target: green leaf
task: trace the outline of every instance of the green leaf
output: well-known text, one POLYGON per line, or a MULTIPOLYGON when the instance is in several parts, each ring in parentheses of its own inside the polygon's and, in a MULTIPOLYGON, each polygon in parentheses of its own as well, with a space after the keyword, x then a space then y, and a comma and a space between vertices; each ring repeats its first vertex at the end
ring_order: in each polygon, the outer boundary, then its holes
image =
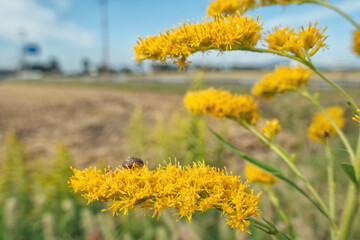
POLYGON ((281 170, 267 163, 263 162, 248 155, 228 142, 223 139, 220 135, 211 129, 209 127, 209 129, 214 136, 222 143, 232 151, 239 156, 258 167, 272 174, 280 179, 284 181, 294 188, 309 200, 323 215, 329 219, 331 218, 325 213, 325 212, 319 204, 315 201, 305 192, 291 180, 285 176, 281 170))
POLYGON ((272 174, 276 176, 280 176, 279 175, 283 176, 283 174, 280 169, 277 168, 269 164, 262 161, 256 159, 246 154, 234 146, 227 142, 218 134, 211 129, 209 129, 215 136, 215 137, 227 147, 231 150, 236 154, 245 159, 249 162, 259 167, 272 174))
POLYGON ((267 234, 273 234, 270 232, 266 229, 264 229, 264 228, 257 225, 254 225, 254 227, 262 231, 267 234))
POLYGON ((277 233, 277 235, 279 235, 282 239, 291 240, 291 238, 286 235, 278 230, 273 223, 267 220, 263 217, 262 216, 263 221, 269 226, 270 226, 275 233, 277 233))
POLYGON ((357 183, 354 167, 350 164, 346 163, 341 163, 341 162, 339 163, 342 168, 351 181, 353 181, 356 185, 357 183))
POLYGON ((262 217, 262 218, 265 223, 253 218, 250 218, 251 224, 255 225, 253 226, 268 234, 277 236, 278 239, 291 240, 293 239, 289 237, 285 234, 281 232, 269 221, 268 221, 262 217))
POLYGON ((262 216, 263 221, 274 230, 277 230, 274 224, 268 220, 267 220, 263 217, 262 216))

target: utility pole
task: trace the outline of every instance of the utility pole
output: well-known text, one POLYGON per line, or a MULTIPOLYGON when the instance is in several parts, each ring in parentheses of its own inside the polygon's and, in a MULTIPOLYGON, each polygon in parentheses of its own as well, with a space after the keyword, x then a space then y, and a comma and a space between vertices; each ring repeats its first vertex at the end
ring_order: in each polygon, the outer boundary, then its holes
POLYGON ((20 29, 19 34, 20 43, 19 46, 19 70, 26 70, 27 66, 26 58, 25 45, 27 41, 27 31, 24 29, 20 29))
POLYGON ((101 25, 101 29, 102 35, 101 40, 102 38, 102 62, 101 71, 105 73, 109 73, 109 56, 110 52, 109 35, 109 31, 108 12, 108 4, 107 0, 99 0, 100 2, 101 25))

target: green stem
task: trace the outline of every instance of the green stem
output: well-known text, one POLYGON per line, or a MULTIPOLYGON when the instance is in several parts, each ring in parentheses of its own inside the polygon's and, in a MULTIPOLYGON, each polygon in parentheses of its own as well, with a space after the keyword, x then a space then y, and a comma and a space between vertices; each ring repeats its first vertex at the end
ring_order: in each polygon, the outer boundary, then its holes
POLYGON ((234 48, 230 50, 241 50, 253 52, 264 53, 269 53, 285 57, 292 59, 299 62, 303 63, 305 60, 301 58, 294 55, 292 55, 282 51, 273 50, 269 49, 265 49, 253 47, 241 47, 237 48, 234 48))
POLYGON ((333 5, 330 4, 326 1, 308 0, 303 0, 300 2, 307 3, 311 3, 318 4, 324 6, 333 10, 341 15, 354 25, 357 29, 360 29, 360 25, 355 22, 350 16, 338 8, 333 5))
MULTIPOLYGON (((345 206, 342 216, 341 221, 340 231, 339 238, 338 240, 345 240, 349 239, 351 233, 351 229, 360 203, 359 195, 360 193, 359 186, 352 182, 349 183, 348 191, 344 206, 345 206)), ((359 133, 357 143, 356 156, 356 160, 355 171, 360 171, 360 131, 359 133)), ((359 182, 360 178, 360 176, 357 176, 357 182, 359 182)))
POLYGON ((252 218, 250 218, 250 221, 254 224, 258 225, 258 226, 262 227, 262 228, 267 230, 269 234, 273 234, 276 232, 274 231, 267 225, 256 219, 252 218))
POLYGON ((267 139, 261 134, 252 126, 245 122, 240 122, 240 124, 253 133, 263 144, 267 146, 276 153, 287 163, 290 168, 296 175, 298 177, 301 179, 308 189, 313 195, 316 199, 321 207, 328 217, 329 220, 331 225, 334 229, 334 230, 338 230, 336 224, 329 214, 329 212, 326 205, 325 205, 323 201, 314 188, 300 172, 288 156, 290 156, 288 154, 284 154, 282 150, 280 150, 278 146, 267 139))
MULTIPOLYGON (((360 173, 360 172, 360 127, 359 130, 357 142, 356 152, 355 167, 354 165, 355 171, 360 173)), ((357 179, 356 179, 359 184, 360 180, 360 174, 359 175, 358 177, 357 175, 357 179)))
MULTIPOLYGON (((333 5, 329 4, 326 0, 321 1, 317 0, 297 0, 299 1, 294 1, 290 3, 298 4, 301 5, 299 4, 311 3, 321 5, 331 9, 338 13, 344 17, 356 27, 356 28, 360 29, 360 25, 358 24, 347 14, 333 5)), ((254 8, 263 6, 265 5, 263 4, 259 4, 254 7, 254 8)), ((274 5, 272 4, 268 4, 264 6, 269 6, 274 5)))
MULTIPOLYGON (((347 150, 350 157, 351 162, 355 167, 355 155, 353 150, 348 140, 343 132, 337 125, 318 101, 319 100, 317 100, 309 94, 309 92, 304 88, 296 90, 300 93, 300 94, 310 101, 313 105, 319 109, 329 121, 332 125, 338 134, 344 145, 347 150)), ((358 173, 355 175, 358 176, 358 173)))
POLYGON ((215 132, 213 130, 209 129, 220 142, 221 142, 233 152, 237 155, 243 158, 247 161, 264 170, 272 174, 285 182, 298 191, 316 207, 325 217, 329 219, 329 217, 322 208, 317 201, 314 200, 297 185, 291 180, 289 178, 285 177, 281 170, 271 165, 256 159, 246 154, 234 146, 227 142, 219 135, 215 132))
MULTIPOLYGON (((329 209, 330 215, 336 222, 336 218, 335 199, 335 189, 334 170, 334 159, 332 151, 330 145, 329 146, 327 139, 325 142, 325 147, 327 159, 327 166, 328 180, 328 184, 329 204, 329 209)), ((330 229, 331 235, 331 239, 334 240, 336 239, 336 232, 332 229, 330 229)))
POLYGON ((351 106, 354 113, 357 111, 358 107, 354 100, 348 95, 346 91, 344 91, 341 87, 337 85, 327 78, 320 72, 316 69, 316 68, 311 62, 299 57, 284 52, 273 50, 257 48, 245 47, 247 48, 241 47, 237 48, 233 48, 232 50, 240 50, 253 52, 264 53, 269 53, 289 58, 301 63, 305 65, 311 69, 313 71, 320 77, 339 92, 348 102, 350 106, 351 106))
POLYGON ((340 94, 344 96, 348 102, 355 114, 358 108, 358 107, 354 100, 348 95, 346 91, 345 91, 340 87, 324 76, 321 72, 316 69, 312 63, 307 61, 303 61, 303 63, 311 69, 319 76, 325 81, 337 90, 340 94))
POLYGON ((280 216, 284 221, 287 227, 289 235, 290 235, 292 239, 295 239, 295 235, 294 230, 290 221, 287 215, 281 206, 278 198, 274 192, 273 191, 271 186, 267 185, 265 187, 269 195, 269 198, 272 203, 278 212, 280 216))
POLYGON ((341 222, 340 231, 338 240, 348 240, 350 236, 352 226, 358 209, 359 203, 359 187, 357 186, 352 182, 349 183, 348 191, 346 199, 344 206, 345 206, 342 217, 341 222))

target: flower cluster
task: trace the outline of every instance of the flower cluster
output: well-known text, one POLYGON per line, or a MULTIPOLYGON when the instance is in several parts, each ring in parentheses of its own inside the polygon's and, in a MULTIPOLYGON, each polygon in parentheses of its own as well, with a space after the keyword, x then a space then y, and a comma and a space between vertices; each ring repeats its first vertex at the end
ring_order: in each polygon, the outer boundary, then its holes
MULTIPOLYGON (((327 138, 336 135, 336 131, 332 124, 329 121, 324 114, 320 113, 316 113, 313 117, 312 123, 308 129, 310 139, 321 142, 325 142, 327 138)), ((335 123, 340 129, 344 127, 345 121, 343 114, 344 116, 344 109, 341 107, 337 106, 333 106, 326 109, 327 114, 330 116, 335 123)))
POLYGON ((252 216, 257 217, 259 213, 258 206, 260 194, 254 195, 253 190, 249 190, 247 184, 242 182, 239 177, 229 174, 226 169, 220 171, 220 169, 208 166, 203 162, 194 163, 190 166, 182 166, 176 161, 167 163, 166 166, 160 166, 155 170, 150 170, 147 165, 141 168, 122 168, 112 171, 110 167, 102 171, 91 167, 82 171, 71 168, 74 174, 68 182, 75 192, 81 192, 83 197, 90 202, 97 200, 105 201, 109 202, 109 208, 103 211, 111 210, 115 215, 120 211, 127 215, 129 209, 137 208, 141 208, 145 211, 148 209, 153 210, 153 217, 160 216, 166 207, 176 209, 179 218, 186 217, 191 221, 192 215, 196 212, 203 212, 209 209, 217 209, 222 211, 222 214, 227 216, 228 224, 240 231, 248 231, 246 228, 249 224, 248 218, 252 216))
POLYGON ((254 99, 249 95, 232 94, 228 91, 223 90, 219 90, 212 88, 206 89, 208 90, 191 91, 186 94, 184 98, 184 102, 189 111, 196 114, 210 114, 218 118, 235 118, 238 120, 244 121, 252 125, 256 123, 260 116, 258 112, 258 107, 254 99))
POLYGON ((247 9, 252 9, 261 6, 266 6, 276 4, 282 4, 284 5, 295 1, 293 0, 215 0, 210 3, 207 9, 207 14, 210 16, 217 16, 221 14, 225 14, 225 15, 234 13, 238 10, 247 9))
POLYGON ((360 124, 360 109, 357 109, 358 114, 353 117, 352 119, 360 124))
POLYGON ((246 164, 245 173, 246 178, 249 182, 258 183, 264 184, 271 185, 278 181, 278 179, 269 173, 251 164, 246 164))
POLYGON ((310 22, 308 27, 301 26, 297 32, 293 28, 285 27, 275 27, 273 32, 269 32, 265 38, 265 40, 268 44, 268 49, 286 52, 290 53, 302 58, 308 58, 312 56, 321 48, 327 46, 324 42, 328 37, 323 35, 326 29, 321 30, 317 28, 317 22, 315 21, 314 27, 310 22))
POLYGON ((268 139, 272 139, 277 133, 281 131, 281 126, 278 119, 275 118, 271 120, 266 120, 266 125, 261 129, 261 133, 265 135, 264 136, 268 138, 268 139))
POLYGON ((228 17, 205 18, 202 22, 193 22, 195 23, 186 22, 180 23, 177 28, 175 27, 166 30, 158 35, 150 36, 144 39, 140 37, 133 49, 137 61, 141 61, 145 59, 159 60, 165 62, 168 58, 173 59, 173 63, 177 64, 181 67, 186 66, 186 60, 189 55, 199 51, 205 51, 211 49, 216 49, 222 51, 235 48, 241 48, 252 47, 256 45, 261 36, 260 31, 262 27, 259 17, 256 21, 252 18, 238 13, 228 17))
POLYGON ((207 11, 207 15, 212 16, 217 16, 222 14, 227 15, 233 14, 234 13, 239 10, 241 11, 244 8, 248 9, 253 8, 255 4, 255 0, 216 0, 212 2, 208 5, 207 11))
POLYGON ((359 57, 360 55, 360 30, 355 30, 353 34, 353 50, 359 57))
POLYGON ((270 99, 276 95, 285 91, 295 90, 302 86, 307 84, 309 77, 311 73, 309 70, 304 68, 300 66, 296 67, 282 66, 278 66, 274 72, 269 73, 265 75, 263 79, 262 79, 253 86, 252 91, 254 95, 260 96, 266 99, 270 99))

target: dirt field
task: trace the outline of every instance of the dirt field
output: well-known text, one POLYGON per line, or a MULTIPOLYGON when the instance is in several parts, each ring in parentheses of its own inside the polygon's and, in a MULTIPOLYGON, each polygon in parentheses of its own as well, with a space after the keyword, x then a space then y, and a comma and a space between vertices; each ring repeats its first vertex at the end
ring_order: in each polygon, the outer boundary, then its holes
POLYGON ((26 84, 19 84, 1 83, 0 88, 0 142, 3 142, 5 133, 11 130, 15 131, 25 143, 29 152, 33 155, 40 156, 47 158, 53 155, 56 144, 60 141, 66 144, 77 160, 85 164, 99 158, 107 158, 110 162, 127 154, 123 142, 124 130, 135 105, 142 106, 145 115, 149 121, 154 120, 157 114, 169 114, 175 109, 182 105, 182 96, 174 94, 155 93, 138 91, 123 91, 107 89, 85 88, 58 86, 45 86, 26 84))
MULTIPOLYGON (((87 87, 76 87, 57 85, 7 83, 0 83, 0 142, 3 143, 6 132, 15 131, 20 139, 25 143, 28 152, 33 156, 49 159, 54 155, 57 143, 61 142, 65 144, 77 161, 78 167, 84 167, 99 159, 106 159, 107 163, 117 165, 130 155, 126 145, 124 139, 129 120, 135 106, 141 106, 147 122, 150 126, 155 125, 157 116, 163 115, 164 119, 170 118, 173 112, 183 108, 182 99, 184 95, 176 93, 166 93, 154 91, 127 90, 87 87)), ((228 138, 234 143, 249 153, 258 154, 266 152, 266 148, 260 144, 252 135, 235 124, 228 126, 228 138)), ((289 147, 294 143, 291 136, 283 132, 278 141, 289 147)), ((219 122, 211 118, 210 124, 215 125, 219 122)))

